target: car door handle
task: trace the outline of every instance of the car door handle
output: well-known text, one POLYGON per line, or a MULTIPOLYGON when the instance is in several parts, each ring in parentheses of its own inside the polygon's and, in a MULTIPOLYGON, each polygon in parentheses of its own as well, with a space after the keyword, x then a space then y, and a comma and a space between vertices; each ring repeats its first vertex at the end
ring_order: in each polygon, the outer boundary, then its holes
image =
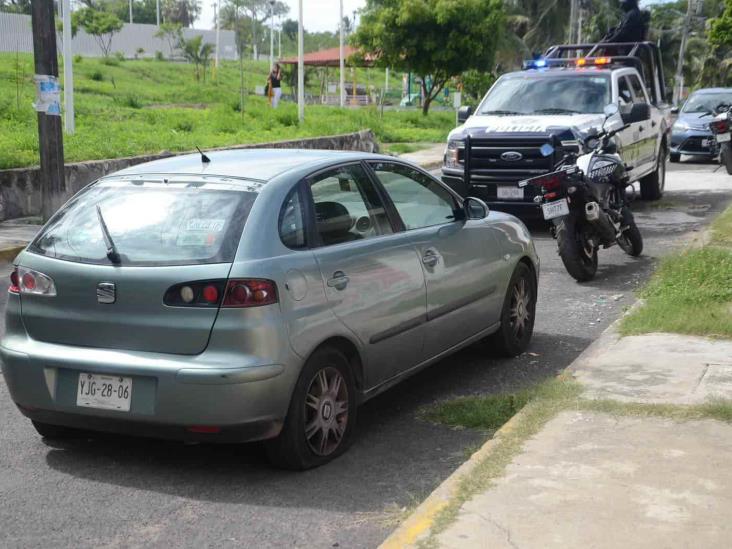
POLYGON ((426 250, 423 255, 422 260, 423 264, 428 267, 432 267, 436 266, 439 260, 439 256, 437 254, 434 250, 426 250))
POLYGON ((337 290, 341 290, 345 289, 349 281, 349 277, 345 273, 341 271, 337 271, 333 273, 333 277, 327 280, 327 286, 334 288, 337 290))

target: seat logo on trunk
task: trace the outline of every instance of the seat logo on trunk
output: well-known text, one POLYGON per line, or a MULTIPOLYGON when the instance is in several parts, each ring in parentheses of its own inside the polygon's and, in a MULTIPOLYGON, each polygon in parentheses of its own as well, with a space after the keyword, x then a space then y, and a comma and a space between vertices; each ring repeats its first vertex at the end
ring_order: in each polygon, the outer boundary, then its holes
POLYGON ((501 154, 500 158, 505 161, 509 162, 513 162, 521 160, 523 156, 520 152, 516 151, 508 151, 501 154))
POLYGON ((116 299, 116 287, 114 283, 104 282, 100 282, 97 287, 97 295, 98 303, 103 304, 111 304, 115 303, 116 299))

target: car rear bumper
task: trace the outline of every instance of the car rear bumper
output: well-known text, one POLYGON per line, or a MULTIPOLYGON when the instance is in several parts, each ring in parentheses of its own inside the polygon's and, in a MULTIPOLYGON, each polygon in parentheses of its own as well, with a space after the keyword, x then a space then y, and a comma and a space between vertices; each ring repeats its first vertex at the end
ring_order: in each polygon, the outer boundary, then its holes
POLYGON ((710 132, 705 132, 693 130, 682 132, 676 132, 672 133, 670 151, 673 154, 681 154, 700 157, 713 158, 717 156, 718 152, 718 148, 714 139, 714 135, 710 132), (705 146, 704 142, 713 142, 711 147, 705 146))
POLYGON ((0 349, 3 363, 2 370, 12 398, 24 415, 37 421, 89 430, 184 440, 202 440, 240 442, 274 437, 278 434, 287 410, 297 373, 281 364, 247 364, 247 357, 242 357, 242 363, 223 368, 221 362, 203 363, 198 356, 194 365, 191 357, 66 346, 13 337, 4 341, 0 349), (132 378, 132 393, 129 412, 76 406, 78 380, 81 373, 110 374, 132 378), (201 427, 211 432, 200 433, 201 427))

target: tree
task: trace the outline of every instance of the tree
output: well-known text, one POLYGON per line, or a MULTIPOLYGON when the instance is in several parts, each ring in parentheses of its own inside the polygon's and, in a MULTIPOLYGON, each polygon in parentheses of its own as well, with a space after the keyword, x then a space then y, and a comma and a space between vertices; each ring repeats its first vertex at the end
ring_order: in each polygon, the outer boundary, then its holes
POLYGON ((0 0, 0 12, 6 12, 30 15, 31 11, 31 0, 0 0))
MULTIPOLYGON (((263 28, 263 24, 270 16, 270 0, 229 0, 228 5, 232 7, 227 10, 222 9, 222 15, 229 18, 233 15, 237 15, 240 12, 248 19, 251 26, 251 41, 253 58, 257 58, 258 47, 264 34, 259 32, 263 28)), ((286 15, 289 11, 289 6, 280 0, 276 0, 271 8, 275 17, 286 15)), ((237 16, 237 22, 241 19, 237 16)))
MULTIPOLYGON (((132 4, 133 14, 133 22, 141 24, 157 24, 156 0, 134 0, 132 4)), ((104 10, 112 12, 125 22, 129 20, 129 0, 111 0, 104 4, 104 10)))
POLYGON ((200 0, 161 0, 161 9, 163 21, 169 23, 175 23, 179 24, 183 27, 192 27, 194 22, 199 16, 201 12, 201 4, 200 0))
POLYGON ((297 20, 288 19, 283 22, 282 27, 282 31, 285 36, 290 40, 294 42, 297 38, 299 25, 297 20))
POLYGON ((719 17, 712 20, 710 24, 709 37, 709 43, 714 47, 728 47, 732 46, 732 0, 726 0, 724 10, 719 17))
POLYGON ((188 40, 182 37, 179 46, 183 53, 184 57, 195 65, 195 77, 198 82, 200 79, 200 69, 203 68, 203 79, 205 83, 206 71, 210 62, 210 58, 214 50, 214 45, 210 43, 203 43, 203 39, 202 35, 198 35, 188 40))
POLYGON ((82 27, 86 33, 93 36, 102 51, 104 56, 108 57, 111 50, 112 36, 122 28, 123 23, 117 16, 112 13, 103 11, 98 11, 92 8, 82 8, 82 9, 72 13, 72 31, 74 25, 82 27))
POLYGON ((178 23, 173 23, 168 22, 160 24, 160 27, 154 36, 161 39, 165 39, 167 41, 170 51, 170 58, 172 59, 175 51, 179 46, 183 38, 182 33, 182 26, 178 23))
POLYGON ((379 66, 414 72, 420 77, 423 96, 423 115, 428 113, 430 105, 451 78, 471 69, 486 71, 492 68, 498 42, 504 23, 503 5, 501 0, 368 0, 366 7, 362 13, 360 26, 353 36, 353 43, 363 51, 374 55, 379 66))

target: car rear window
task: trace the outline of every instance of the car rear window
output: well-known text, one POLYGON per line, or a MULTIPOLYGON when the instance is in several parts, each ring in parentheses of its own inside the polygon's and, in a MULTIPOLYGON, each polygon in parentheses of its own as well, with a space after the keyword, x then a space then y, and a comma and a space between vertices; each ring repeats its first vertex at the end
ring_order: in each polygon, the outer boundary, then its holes
POLYGON ((257 194, 245 185, 234 183, 217 183, 202 181, 144 181, 104 180, 94 184, 71 200, 44 228, 29 247, 31 252, 69 261, 97 264, 110 264, 104 234, 97 210, 98 206, 123 265, 185 265, 229 262, 233 260, 247 217, 257 194))

